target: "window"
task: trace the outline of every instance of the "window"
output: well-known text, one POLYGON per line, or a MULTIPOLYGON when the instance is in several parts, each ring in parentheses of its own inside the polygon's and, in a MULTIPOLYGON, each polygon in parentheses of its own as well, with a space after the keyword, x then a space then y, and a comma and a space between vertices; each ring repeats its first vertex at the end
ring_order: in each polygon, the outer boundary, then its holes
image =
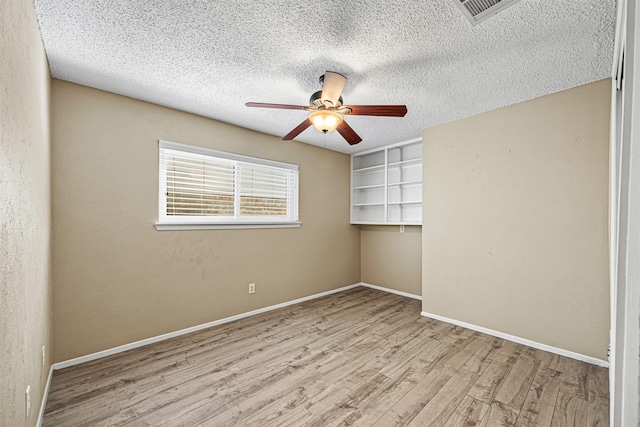
POLYGON ((290 164, 174 143, 160 140, 159 147, 159 221, 155 228, 163 229, 226 228, 298 227, 298 166, 290 164))

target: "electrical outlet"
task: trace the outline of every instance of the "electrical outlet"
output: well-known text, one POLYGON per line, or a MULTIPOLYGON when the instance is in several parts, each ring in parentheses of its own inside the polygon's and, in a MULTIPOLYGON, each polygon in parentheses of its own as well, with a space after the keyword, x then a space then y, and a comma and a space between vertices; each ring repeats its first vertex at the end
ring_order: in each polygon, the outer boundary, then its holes
POLYGON ((29 384, 26 389, 25 396, 25 417, 28 418, 30 414, 31 406, 30 386, 29 384))
POLYGON ((404 225, 400 225, 400 233, 404 233, 405 231, 405 227, 404 225))
POLYGON ((255 283, 250 283, 249 286, 249 293, 251 294, 255 293, 255 283))
POLYGON ((42 347, 42 364, 43 368, 45 366, 46 354, 46 348, 44 344, 42 347))

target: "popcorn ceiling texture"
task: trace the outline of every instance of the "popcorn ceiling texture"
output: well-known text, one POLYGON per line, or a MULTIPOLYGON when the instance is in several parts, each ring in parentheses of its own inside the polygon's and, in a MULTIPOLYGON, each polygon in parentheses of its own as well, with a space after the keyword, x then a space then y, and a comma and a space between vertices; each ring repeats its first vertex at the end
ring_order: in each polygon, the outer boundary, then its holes
POLYGON ((340 72, 349 78, 343 94, 346 104, 406 104, 409 112, 405 118, 346 117, 364 141, 352 148, 335 132, 325 136, 310 127, 296 139, 346 153, 351 153, 421 136, 421 129, 606 78, 611 74, 615 19, 615 0, 523 0, 473 28, 451 0, 274 1, 134 0, 34 0, 53 77, 151 102, 282 137, 307 117, 304 111, 245 108, 244 103, 250 101, 307 105, 310 94, 319 89, 318 77, 328 70, 340 72))

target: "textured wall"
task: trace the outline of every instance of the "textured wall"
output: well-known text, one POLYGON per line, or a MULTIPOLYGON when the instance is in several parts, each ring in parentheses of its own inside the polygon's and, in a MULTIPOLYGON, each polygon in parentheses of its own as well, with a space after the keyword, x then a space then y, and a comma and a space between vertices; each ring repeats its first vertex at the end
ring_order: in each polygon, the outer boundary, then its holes
POLYGON ((361 277, 363 282, 417 295, 422 295, 422 266, 421 262, 422 244, 422 231, 420 226, 405 226, 405 233, 399 233, 399 226, 373 226, 361 225, 361 277))
POLYGON ((54 79, 52 88, 54 249, 53 253, 55 361, 60 361, 271 305, 360 282, 360 229, 349 224, 349 157, 343 154, 269 136, 174 110, 54 79), (158 138, 166 140, 299 164, 300 170, 300 229, 157 231, 153 225, 158 216, 158 138), (256 282, 257 293, 248 295, 249 282, 256 282))
POLYGON ((50 364, 48 355, 43 367, 41 349, 44 344, 50 349, 50 231, 51 225, 50 186, 49 94, 50 78, 32 3, 27 0, 0 0, 0 276, 0 426, 31 426, 35 424, 50 364), (32 406, 30 416, 25 418, 25 392, 27 385, 31 386, 32 406))
POLYGON ((606 361, 609 336, 608 229, 608 154, 610 99, 610 80, 590 84, 425 130, 423 134, 423 259, 423 310, 433 313, 601 359, 606 361))

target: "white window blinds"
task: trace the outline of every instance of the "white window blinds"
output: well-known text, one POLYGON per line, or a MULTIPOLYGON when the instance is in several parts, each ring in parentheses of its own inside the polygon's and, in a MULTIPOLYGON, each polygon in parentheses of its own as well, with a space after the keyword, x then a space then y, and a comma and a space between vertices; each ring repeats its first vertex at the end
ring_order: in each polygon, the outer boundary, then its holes
POLYGON ((277 223, 298 223, 298 167, 295 165, 211 150, 163 141, 159 141, 159 174, 159 215, 160 223, 179 224, 254 224, 277 223))

